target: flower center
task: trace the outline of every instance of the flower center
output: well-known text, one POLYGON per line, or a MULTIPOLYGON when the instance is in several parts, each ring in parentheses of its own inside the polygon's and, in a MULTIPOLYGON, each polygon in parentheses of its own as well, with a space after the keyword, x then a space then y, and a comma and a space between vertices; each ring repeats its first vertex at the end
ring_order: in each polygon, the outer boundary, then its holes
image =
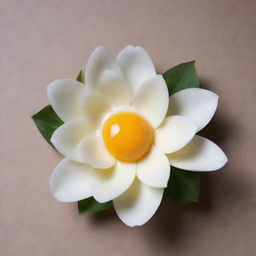
POLYGON ((151 126, 144 118, 137 114, 130 112, 123 112, 112 115, 106 122, 103 127, 103 139, 106 146, 110 153, 117 159, 124 162, 136 162, 145 156, 149 151, 153 142, 154 136, 153 128, 151 126))

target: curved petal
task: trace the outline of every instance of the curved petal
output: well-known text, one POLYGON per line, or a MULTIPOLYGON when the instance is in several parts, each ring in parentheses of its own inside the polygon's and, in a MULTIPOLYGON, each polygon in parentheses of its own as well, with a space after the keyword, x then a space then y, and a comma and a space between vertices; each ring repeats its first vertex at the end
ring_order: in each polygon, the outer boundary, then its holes
POLYGON ((129 84, 128 83, 123 77, 123 76, 118 73, 108 69, 101 74, 99 81, 99 86, 97 87, 97 91, 98 95, 102 97, 109 105, 113 107, 117 107, 127 105, 130 103, 132 95, 132 91, 129 84))
POLYGON ((50 190, 54 197, 63 202, 73 202, 87 198, 92 196, 88 184, 88 179, 90 174, 91 168, 85 164, 81 164, 77 163, 65 158, 60 162, 54 170, 51 176, 50 181, 50 190))
POLYGON ((168 158, 166 156, 153 146, 150 153, 148 154, 146 158, 145 158, 137 164, 137 176, 140 180, 141 181, 151 187, 163 188, 167 187, 168 182, 170 175, 170 166, 168 158))
POLYGON ((165 119, 163 123, 162 123, 160 127, 155 130, 155 144, 157 148, 161 151, 165 153, 171 153, 176 151, 180 149, 186 145, 194 136, 197 130, 197 126, 193 120, 184 116, 171 116, 166 118, 165 119))
POLYGON ((157 75, 152 77, 145 81, 137 91, 134 96, 133 101, 133 105, 137 111, 143 115, 147 120, 149 120, 153 127, 155 128, 159 126, 163 120, 167 112, 168 108, 169 101, 168 90, 165 81, 161 75, 157 75))
POLYGON ((212 118, 216 110, 218 103, 218 95, 208 90, 197 88, 188 88, 190 89, 185 89, 178 92, 170 96, 168 115, 183 115, 188 117, 194 120, 198 127, 198 131, 205 127, 209 122, 212 118))
POLYGON ((131 227, 135 226, 139 226, 145 224, 154 214, 158 208, 161 202, 163 196, 164 188, 153 188, 146 185, 141 182, 137 179, 135 179, 131 187, 124 193, 120 196, 113 200, 113 204, 116 212, 120 219, 127 225, 131 227))
POLYGON ((94 129, 90 123, 86 121, 76 121, 74 122, 66 123, 57 128, 52 135, 51 140, 52 143, 59 152, 70 159, 75 161, 79 161, 80 160, 77 154, 77 147, 80 141, 81 141, 87 136, 92 133, 93 133, 94 129))
POLYGON ((180 150, 174 153, 166 155, 169 159, 171 165, 176 167, 182 169, 193 171, 213 171, 217 170, 221 168, 226 164, 228 160, 222 149, 218 147, 215 143, 205 138, 196 135, 187 145, 180 150))
POLYGON ((125 163, 117 162, 116 165, 111 168, 106 170, 94 169, 91 176, 89 185, 93 196, 98 202, 103 203, 111 200, 117 197, 126 191, 130 186, 133 182, 136 172, 136 165, 131 163, 125 163))
POLYGON ((104 118, 104 117, 110 110, 109 106, 105 101, 101 99, 97 96, 90 90, 86 90, 86 93, 84 94, 83 101, 83 107, 85 118, 89 120, 97 127, 100 127, 101 123, 104 118))
POLYGON ((121 51, 117 58, 118 62, 119 62, 123 72, 125 76, 129 82, 132 87, 135 92, 145 80, 155 75, 156 75, 155 67, 154 66, 152 61, 150 57, 143 48, 140 47, 128 46, 121 51))
POLYGON ((48 99, 54 110, 61 119, 65 122, 80 120, 84 117, 84 113, 82 107, 82 99, 85 89, 85 85, 77 81, 66 79, 61 79, 53 82, 48 85, 47 89, 48 99))
POLYGON ((80 161, 84 162, 95 168, 102 169, 106 169, 111 167, 115 164, 115 160, 110 153, 106 149, 104 144, 97 135, 94 134, 87 137, 79 143, 77 150, 78 158, 79 156, 80 161))
POLYGON ((95 49, 90 56, 87 63, 85 71, 86 84, 88 84, 91 88, 95 88, 98 86, 98 82, 100 75, 104 70, 109 69, 113 71, 121 74, 122 73, 119 65, 115 58, 113 58, 111 54, 108 51, 108 50, 103 47, 100 46, 95 49))

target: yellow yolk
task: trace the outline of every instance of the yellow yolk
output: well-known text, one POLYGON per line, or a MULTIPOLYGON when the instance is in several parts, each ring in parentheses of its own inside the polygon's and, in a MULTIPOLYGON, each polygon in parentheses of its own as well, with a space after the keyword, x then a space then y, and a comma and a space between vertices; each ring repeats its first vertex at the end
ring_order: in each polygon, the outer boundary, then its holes
POLYGON ((131 112, 123 112, 112 115, 106 122, 103 127, 103 139, 106 146, 110 153, 118 160, 125 162, 136 162, 145 156, 149 151, 153 142, 154 136, 153 129, 149 123, 145 119, 139 115, 131 112))

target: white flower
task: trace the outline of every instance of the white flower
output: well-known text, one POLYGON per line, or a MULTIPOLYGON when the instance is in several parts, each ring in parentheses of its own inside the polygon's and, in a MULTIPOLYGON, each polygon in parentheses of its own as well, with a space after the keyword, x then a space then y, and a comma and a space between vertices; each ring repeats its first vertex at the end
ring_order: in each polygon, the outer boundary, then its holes
POLYGON ((85 71, 86 85, 76 81, 64 79, 52 82, 48 87, 48 95, 49 101, 55 111, 64 122, 52 135, 51 141, 58 151, 66 156, 55 169, 51 177, 50 186, 51 193, 60 201, 69 202, 81 200, 92 196, 101 203, 113 200, 114 209, 122 221, 129 226, 142 225, 151 218, 159 206, 170 175, 170 165, 190 171, 213 171, 222 167, 227 161, 225 154, 216 144, 200 136, 194 135, 201 129, 206 126, 213 116, 217 106, 218 96, 211 91, 195 88, 182 90, 169 98, 166 83, 161 75, 157 75, 153 63, 145 50, 140 47, 128 46, 118 55, 117 59, 113 58, 105 48, 99 46, 90 56, 85 71))

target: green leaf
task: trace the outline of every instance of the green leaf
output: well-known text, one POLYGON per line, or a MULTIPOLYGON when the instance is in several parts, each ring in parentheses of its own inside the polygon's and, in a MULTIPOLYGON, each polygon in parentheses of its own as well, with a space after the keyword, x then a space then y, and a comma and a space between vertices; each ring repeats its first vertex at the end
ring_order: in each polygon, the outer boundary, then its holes
POLYGON ((188 62, 180 64, 170 69, 164 73, 163 72, 163 77, 165 80, 167 84, 169 92, 169 96, 183 89, 190 88, 199 88, 199 80, 196 72, 195 65, 195 61, 190 61, 192 62, 188 62))
MULTIPOLYGON (((191 172, 172 167, 171 175, 168 186, 166 189, 166 194, 171 196, 175 200, 181 202, 198 202, 200 191, 200 174, 195 172, 191 172)), ((163 74, 163 77, 168 85, 169 95, 171 95, 183 89, 192 88, 199 88, 199 80, 196 72, 195 65, 195 61, 190 62, 182 63, 170 69, 163 74)))
POLYGON ((78 75, 77 74, 76 80, 82 83, 86 83, 85 82, 84 72, 81 70, 78 75))
POLYGON ((87 213, 94 213, 98 212, 111 208, 113 206, 112 201, 111 201, 104 203, 100 203, 96 201, 93 197, 89 197, 91 198, 84 199, 77 202, 79 211, 80 214, 87 213))
POLYGON ((51 105, 47 105, 37 113, 36 114, 32 116, 32 118, 36 125, 38 129, 47 142, 53 147, 54 147, 50 141, 51 137, 53 133, 57 128, 63 124, 63 122, 57 115, 54 111, 51 105))
POLYGON ((198 202, 199 200, 200 188, 200 175, 199 173, 183 170, 173 167, 171 167, 171 175, 169 181, 168 186, 165 191, 166 194, 172 197, 172 199, 176 200, 177 201, 186 203, 191 202, 198 202))

